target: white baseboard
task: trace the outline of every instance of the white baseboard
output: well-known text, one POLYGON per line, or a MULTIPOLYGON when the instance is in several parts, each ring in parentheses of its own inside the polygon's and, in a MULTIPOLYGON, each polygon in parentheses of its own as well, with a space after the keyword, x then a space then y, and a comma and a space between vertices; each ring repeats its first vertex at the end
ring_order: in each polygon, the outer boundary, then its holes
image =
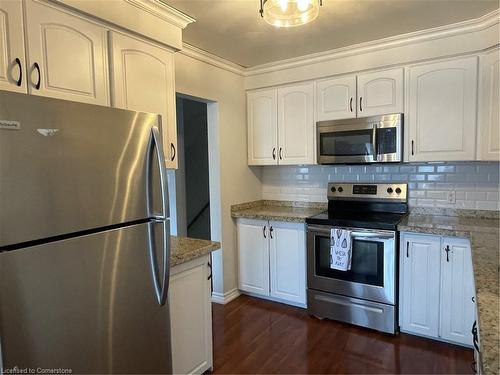
POLYGON ((226 304, 238 297, 240 294, 239 289, 235 288, 223 294, 221 293, 216 292, 212 292, 212 302, 220 304, 226 304))

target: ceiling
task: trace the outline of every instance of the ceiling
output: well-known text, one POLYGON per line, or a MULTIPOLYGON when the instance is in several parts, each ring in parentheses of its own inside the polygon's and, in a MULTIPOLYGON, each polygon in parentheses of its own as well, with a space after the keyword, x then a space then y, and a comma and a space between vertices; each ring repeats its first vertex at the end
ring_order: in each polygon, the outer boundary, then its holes
POLYGON ((499 7, 499 0, 324 0, 319 17, 311 23, 294 28, 280 29, 267 24, 259 15, 259 0, 161 0, 169 5, 195 18, 196 22, 187 26, 183 33, 183 41, 192 45, 243 66, 247 67, 323 51, 462 21, 479 17, 499 7))

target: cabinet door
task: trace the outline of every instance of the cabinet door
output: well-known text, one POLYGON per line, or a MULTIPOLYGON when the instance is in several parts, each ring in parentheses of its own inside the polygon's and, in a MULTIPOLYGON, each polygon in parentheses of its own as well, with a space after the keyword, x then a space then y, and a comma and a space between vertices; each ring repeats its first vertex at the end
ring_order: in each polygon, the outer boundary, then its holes
POLYGON ((499 95, 500 87, 500 50, 496 49, 480 57, 479 103, 478 122, 478 149, 477 158, 480 160, 500 160, 500 111, 499 113, 500 99, 499 95))
POLYGON ((401 329, 408 332, 438 338, 439 314, 440 256, 440 246, 441 240, 439 236, 410 234, 406 233, 402 237, 400 248, 401 272, 400 303, 401 309, 401 329))
POLYGON ((109 105, 108 69, 107 52, 107 30, 98 25, 55 8, 51 5, 33 0, 26 0, 26 28, 27 48, 29 58, 28 69, 28 89, 31 94, 102 105, 109 105))
POLYGON ((410 133, 409 156, 410 161, 462 161, 475 159, 475 152, 477 77, 477 57, 469 57, 461 59, 414 66, 409 68, 409 112, 406 123, 410 133))
POLYGON ((26 67, 24 49, 23 19, 22 10, 22 2, 18 0, 2 0, 0 3, 0 36, 0 66, 0 90, 4 90, 27 93, 26 74, 26 67))
POLYGON ((269 225, 267 221, 238 219, 237 226, 239 265, 239 290, 267 296, 269 295, 269 225))
POLYGON ((268 90, 247 93, 247 115, 248 137, 248 165, 275 165, 278 163, 277 128, 277 89, 271 89, 268 90))
POLYGON ((441 294, 440 317, 440 334, 441 338, 463 344, 472 346, 472 339, 471 328, 474 322, 475 306, 473 299, 475 294, 474 290, 471 253, 469 241, 465 239, 453 238, 444 238, 441 250, 441 294))
POLYGON ((169 291, 169 298, 172 344, 172 360, 173 374, 200 374, 212 368, 212 330, 211 295, 211 286, 208 280, 209 270, 209 255, 184 264, 172 268, 171 273, 169 291))
POLYGON ((313 108, 314 83, 307 83, 307 84, 278 88, 278 125, 279 165, 310 164, 314 164, 314 131, 315 127, 314 120, 313 108))
POLYGON ((306 254, 305 231, 304 225, 300 224, 280 222, 270 222, 270 286, 271 296, 277 298, 287 301, 304 305, 306 304, 306 269, 305 260, 306 254))
POLYGON ((404 80, 403 67, 394 69, 361 74, 357 76, 358 113, 358 117, 365 117, 377 115, 396 113, 402 113, 404 110, 404 103, 403 99, 404 91, 404 80))
POLYGON ((356 117, 356 110, 357 106, 356 95, 356 76, 349 76, 318 81, 316 83, 316 121, 321 121, 352 118, 356 117))
POLYGON ((139 111, 156 113, 162 116, 161 124, 162 136, 167 168, 177 168, 177 127, 175 115, 174 57, 172 52, 141 40, 121 34, 112 32, 110 36, 111 40, 113 85, 113 106, 139 111))

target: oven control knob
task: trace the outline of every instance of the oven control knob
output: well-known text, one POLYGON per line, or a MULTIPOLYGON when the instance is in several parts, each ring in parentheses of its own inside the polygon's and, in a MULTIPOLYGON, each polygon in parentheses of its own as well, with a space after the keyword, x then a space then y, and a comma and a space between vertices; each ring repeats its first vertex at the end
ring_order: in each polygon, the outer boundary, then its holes
POLYGON ((333 193, 337 190, 336 189, 333 185, 330 190, 331 190, 332 194, 333 193))
POLYGON ((343 192, 343 188, 341 187, 342 186, 338 187, 338 192, 342 193, 343 192))
POLYGON ((397 187, 395 191, 397 194, 401 194, 402 190, 398 187, 398 189, 397 187))
POLYGON ((392 194, 393 193, 393 189, 390 187, 388 188, 387 189, 387 193, 392 194))

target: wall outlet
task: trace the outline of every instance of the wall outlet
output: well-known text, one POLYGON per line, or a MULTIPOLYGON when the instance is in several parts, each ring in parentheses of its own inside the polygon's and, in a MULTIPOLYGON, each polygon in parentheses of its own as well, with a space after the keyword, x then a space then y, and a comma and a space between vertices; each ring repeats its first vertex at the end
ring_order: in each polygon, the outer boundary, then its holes
POLYGON ((455 191, 449 191, 447 194, 447 202, 451 204, 455 204, 456 202, 456 195, 455 191))

